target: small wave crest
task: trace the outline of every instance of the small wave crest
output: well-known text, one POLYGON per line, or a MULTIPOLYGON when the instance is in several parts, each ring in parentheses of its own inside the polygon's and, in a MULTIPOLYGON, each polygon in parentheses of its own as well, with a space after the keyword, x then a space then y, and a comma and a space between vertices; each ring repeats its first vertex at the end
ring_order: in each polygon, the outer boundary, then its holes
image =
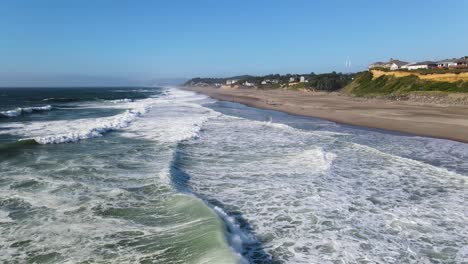
POLYGON ((109 102, 116 103, 127 103, 134 102, 134 100, 132 99, 125 98, 123 99, 109 100, 109 102))
POLYGON ((31 113, 37 111, 48 111, 52 110, 52 106, 50 105, 47 105, 45 106, 24 107, 24 108, 19 107, 15 109, 5 111, 1 111, 0 114, 1 115, 2 115, 5 117, 16 117, 27 113, 31 113))

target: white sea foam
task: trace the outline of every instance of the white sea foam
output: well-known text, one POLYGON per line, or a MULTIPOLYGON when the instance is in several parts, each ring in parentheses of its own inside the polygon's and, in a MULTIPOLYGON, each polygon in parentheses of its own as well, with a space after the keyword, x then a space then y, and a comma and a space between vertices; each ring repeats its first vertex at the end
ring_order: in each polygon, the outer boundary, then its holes
POLYGON ((197 136, 204 122, 221 114, 197 104, 208 97, 190 92, 178 90, 169 90, 166 96, 135 101, 127 99, 112 101, 112 105, 91 103, 79 106, 83 108, 115 108, 128 109, 123 113, 109 117, 80 119, 76 120, 42 121, 23 123, 10 123, 1 126, 8 126, 8 130, 0 131, 0 134, 13 134, 21 136, 25 139, 32 139, 41 144, 47 144, 70 143, 101 136, 107 132, 117 130, 121 130, 123 136, 134 137, 142 137, 163 142, 176 142, 197 136), (135 122, 145 116, 141 122, 135 122), (153 113, 150 112, 153 107, 153 113))
POLYGON ((137 118, 146 112, 146 108, 139 109, 127 110, 123 113, 109 118, 85 119, 69 121, 36 122, 29 125, 25 125, 26 130, 33 134, 36 133, 40 135, 26 139, 32 139, 41 144, 52 144, 76 142, 80 140, 101 136, 105 133, 114 130, 121 129, 126 127, 137 118))
POLYGON ((21 107, 16 108, 16 109, 4 111, 1 111, 0 114, 7 117, 16 117, 26 113, 30 113, 36 111, 48 111, 52 110, 52 106, 51 105, 47 105, 45 106, 25 107, 21 108, 21 107))
POLYGON ((135 100, 131 99, 125 98, 123 99, 111 100, 108 102, 117 103, 125 103, 132 102, 135 100))
POLYGON ((167 92, 166 96, 154 99, 157 103, 153 105, 152 111, 145 116, 143 122, 137 122, 127 129, 123 130, 121 135, 131 137, 140 137, 166 143, 175 143, 192 138, 196 137, 205 122, 213 118, 220 116, 221 114, 208 108, 201 106, 199 102, 207 99, 207 97, 202 95, 198 95, 192 92, 183 91, 174 89, 167 92))
MULTIPOLYGON (((467 252, 462 245, 468 231, 464 223, 467 218, 463 194, 468 188, 465 176, 426 163, 380 151, 372 147, 345 141, 355 131, 346 131, 346 137, 330 133, 302 130, 279 124, 221 116, 205 124, 199 138, 185 143, 180 159, 184 161, 182 170, 190 176, 190 188, 208 200, 212 199, 222 204, 228 210, 242 213, 229 216, 219 213, 228 225, 239 226, 239 222, 248 222, 252 231, 271 257, 283 262, 306 263, 362 262, 421 263, 446 259, 456 262, 468 257, 467 252), (431 241, 428 246, 425 241, 431 241)), ((233 247, 238 248, 242 240, 233 238, 233 247)))
POLYGON ((125 128, 142 115, 146 113, 151 107, 153 103, 153 99, 146 99, 132 105, 132 109, 126 110, 124 113, 109 117, 72 120, 46 121, 39 121, 26 123, 8 124, 8 127, 13 128, 6 131, 0 132, 1 133, 16 134, 24 137, 24 139, 32 139, 41 144, 52 144, 76 142, 80 140, 101 136, 105 133, 109 131, 125 128))
POLYGON ((0 211, 0 223, 5 223, 14 221, 9 217, 9 213, 5 211, 1 210, 0 211))

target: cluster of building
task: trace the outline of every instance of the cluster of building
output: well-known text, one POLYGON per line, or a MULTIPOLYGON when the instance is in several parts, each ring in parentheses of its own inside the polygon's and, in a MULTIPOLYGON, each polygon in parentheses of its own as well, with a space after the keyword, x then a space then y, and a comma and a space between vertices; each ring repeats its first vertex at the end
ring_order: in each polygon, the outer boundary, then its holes
POLYGON ((266 79, 261 82, 262 85, 274 84, 278 84, 281 82, 277 79, 266 79))
POLYGON ((309 81, 303 76, 294 76, 289 78, 289 83, 292 84, 300 82, 298 83, 304 83, 309 81))
MULTIPOLYGON (((228 81, 227 79, 225 85, 229 86, 240 85, 247 87, 255 87, 256 83, 250 81, 246 81, 242 82, 240 80, 234 79, 229 79, 228 81)), ((300 83, 307 83, 308 81, 305 76, 301 76, 297 75, 298 76, 293 76, 289 78, 289 85, 294 85, 300 83)), ((279 84, 282 82, 278 79, 265 79, 260 82, 261 85, 270 85, 279 84)), ((222 86, 222 84, 218 83, 217 82, 216 86, 222 86)))
POLYGON ((461 58, 448 59, 437 61, 425 61, 421 62, 413 63, 392 59, 387 62, 376 62, 368 66, 369 69, 382 68, 393 70, 400 70, 404 69, 408 70, 427 69, 441 69, 464 68, 468 68, 468 56, 465 56, 461 58))

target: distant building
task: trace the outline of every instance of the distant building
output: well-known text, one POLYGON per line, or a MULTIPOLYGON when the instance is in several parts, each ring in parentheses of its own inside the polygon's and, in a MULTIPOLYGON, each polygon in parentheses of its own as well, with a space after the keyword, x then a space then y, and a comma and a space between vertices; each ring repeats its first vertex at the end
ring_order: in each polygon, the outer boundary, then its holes
POLYGON ((385 63, 383 62, 376 62, 371 64, 367 67, 370 69, 380 68, 384 68, 385 67, 385 63))
POLYGON ((461 58, 457 60, 456 61, 457 65, 455 66, 458 68, 468 68, 468 56, 466 56, 461 58))
POLYGON ((279 80, 277 79, 266 79, 261 82, 262 85, 273 84, 278 84, 279 82, 279 80))
POLYGON ((437 67, 440 68, 452 68, 457 67, 457 59, 447 59, 445 60, 437 61, 437 67))
POLYGON ((467 68, 468 66, 468 56, 467 56, 457 59, 456 58, 443 60, 437 62, 437 67, 440 68, 467 68))
POLYGON ((247 81, 245 81, 243 85, 248 87, 252 87, 255 86, 255 83, 251 83, 247 81))
POLYGON ((424 62, 420 62, 407 65, 406 68, 409 70, 426 69, 435 68, 437 67, 437 63, 432 61, 422 61, 424 62))
POLYGON ((306 80, 304 76, 301 76, 300 79, 301 84, 302 83, 306 82, 306 80))
POLYGON ((468 68, 468 56, 465 56, 458 59, 455 58, 451 59, 447 59, 434 62, 435 61, 426 61, 415 63, 410 63, 403 61, 391 59, 389 62, 376 62, 369 65, 368 68, 371 69, 382 68, 392 70, 398 70, 402 69, 413 70, 422 69, 445 68, 468 68))
POLYGON ((233 85, 239 81, 237 80, 227 80, 226 83, 226 85, 233 85))
POLYGON ((404 66, 409 64, 408 62, 397 60, 390 60, 388 64, 387 65, 390 70, 398 70, 402 68, 404 66))
POLYGON ((290 83, 297 82, 298 81, 297 77, 290 77, 289 81, 290 83))
POLYGON ((278 84, 279 82, 279 80, 277 79, 266 79, 261 82, 262 85, 273 84, 278 84))
POLYGON ((408 64, 408 62, 392 59, 391 59, 387 62, 377 62, 373 63, 368 66, 369 69, 382 68, 393 70, 397 70, 408 64))

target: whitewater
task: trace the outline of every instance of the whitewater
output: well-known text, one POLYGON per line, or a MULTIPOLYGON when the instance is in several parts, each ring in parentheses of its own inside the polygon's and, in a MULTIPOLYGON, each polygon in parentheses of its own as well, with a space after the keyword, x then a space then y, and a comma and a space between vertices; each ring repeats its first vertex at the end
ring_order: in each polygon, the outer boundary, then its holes
POLYGON ((468 145, 448 140, 428 138, 342 125, 319 119, 294 116, 279 112, 257 109, 234 103, 217 101, 202 95, 174 88, 134 88, 42 91, 31 95, 34 99, 23 100, 17 90, 0 91, 0 99, 9 97, 0 113, 5 117, 0 119, 0 262, 9 263, 329 263, 464 263, 468 258, 468 145))

